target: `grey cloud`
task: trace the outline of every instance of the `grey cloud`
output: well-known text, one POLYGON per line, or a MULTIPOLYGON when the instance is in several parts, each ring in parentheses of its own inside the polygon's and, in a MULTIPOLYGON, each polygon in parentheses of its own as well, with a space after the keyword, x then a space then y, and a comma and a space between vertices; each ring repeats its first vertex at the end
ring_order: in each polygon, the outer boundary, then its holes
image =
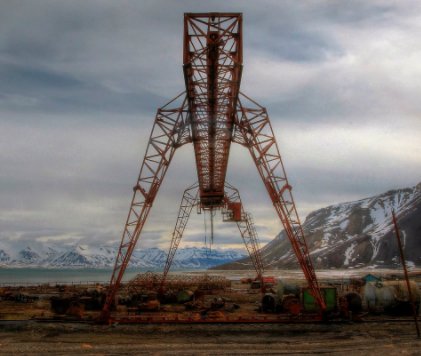
POLYGON ((28 112, 70 113, 102 112, 111 113, 152 113, 167 99, 144 90, 139 90, 135 92, 120 92, 96 82, 82 81, 74 76, 40 68, 32 68, 27 66, 6 64, 2 63, 0 67, 0 76, 2 80, 0 84, 0 104, 4 109, 28 112), (25 97, 32 100, 30 105, 26 102, 16 100, 17 97, 25 97))
MULTIPOLYGON (((406 152, 397 152, 392 164, 381 149, 364 152, 353 146, 357 141, 346 142, 349 153, 333 164, 328 154, 315 158, 306 146, 328 145, 327 138, 314 128, 325 125, 327 131, 360 128, 359 134, 364 135, 367 123, 380 129, 396 130, 397 143, 414 140, 421 127, 415 124, 420 112, 415 68, 409 60, 419 63, 416 48, 394 46, 394 37, 377 37, 390 45, 394 55, 389 61, 399 60, 403 67, 397 73, 389 62, 382 67, 380 60, 388 57, 381 49, 366 61, 377 64, 371 67, 351 59, 365 54, 366 48, 355 47, 360 40, 371 39, 372 31, 397 31, 405 39, 419 41, 412 22, 420 12, 419 6, 409 7, 407 2, 392 5, 387 1, 317 2, 276 1, 229 3, 218 1, 211 3, 192 1, 88 1, 55 2, 51 1, 18 1, 0 3, 0 125, 0 183, 1 237, 18 236, 27 239, 58 237, 65 241, 78 240, 99 243, 119 240, 130 202, 132 185, 137 176, 156 109, 183 90, 182 61, 182 16, 184 11, 240 11, 244 13, 244 61, 243 90, 268 108, 301 216, 324 205, 374 195, 388 189, 416 184, 421 174, 419 160, 408 160, 406 152), (305 143, 299 131, 315 133, 305 143), (400 81, 404 68, 407 72, 404 80, 400 81)), ((196 180, 192 146, 186 146, 177 152, 160 192, 141 240, 141 246, 168 245, 183 190, 196 180)), ((228 181, 240 189, 246 209, 254 214, 259 233, 265 242, 281 228, 266 192, 246 149, 233 147, 230 157, 228 181)), ((242 243, 234 227, 218 223, 215 242, 227 245, 242 243)), ((192 218, 186 231, 185 243, 198 243, 204 240, 203 217, 192 218)), ((331 157, 346 144, 334 142, 331 157)), ((421 148, 414 143, 411 147, 415 151, 421 148)))
POLYGON ((34 92, 41 87, 47 89, 62 90, 75 89, 73 88, 81 89, 85 84, 81 81, 66 75, 36 68, 31 68, 26 66, 22 66, 7 63, 3 63, 0 68, 0 75, 2 78, 1 88, 3 91, 7 89, 17 91, 27 90, 29 92, 34 92))
POLYGON ((335 4, 328 1, 323 1, 314 6, 312 9, 313 14, 320 16, 321 18, 328 19, 335 23, 344 24, 350 24, 358 26, 373 26, 373 24, 379 25, 380 24, 385 24, 392 19, 394 14, 399 8, 399 7, 388 2, 382 1, 373 1, 369 2, 363 1, 355 1, 335 4))
POLYGON ((278 28, 273 28, 270 32, 273 37, 267 40, 272 40, 273 45, 270 49, 260 40, 255 43, 251 42, 252 48, 260 51, 273 58, 283 60, 301 62, 311 62, 324 61, 328 58, 334 56, 340 56, 342 53, 340 46, 335 43, 335 42, 313 32, 305 32, 301 30, 294 29, 290 29, 286 32, 278 28), (278 33, 282 33, 283 35, 280 39, 278 33))
MULTIPOLYGON (((26 2, 5 6, 0 27, 3 35, 0 39, 0 76, 2 85, 0 89, 2 106, 11 109, 17 109, 62 112, 84 112, 88 111, 111 112, 154 112, 156 107, 163 104, 167 99, 165 95, 160 95, 149 91, 150 83, 155 78, 159 82, 159 72, 152 73, 145 60, 151 63, 159 56, 159 44, 151 38, 146 22, 152 21, 145 14, 142 7, 129 4, 129 8, 117 6, 113 3, 105 4, 78 2, 58 4, 47 1, 36 3, 26 2), (29 96, 33 103, 29 108, 16 95, 29 96)), ((182 84, 181 70, 178 81, 182 84)), ((160 34, 154 28, 155 36, 160 34)))

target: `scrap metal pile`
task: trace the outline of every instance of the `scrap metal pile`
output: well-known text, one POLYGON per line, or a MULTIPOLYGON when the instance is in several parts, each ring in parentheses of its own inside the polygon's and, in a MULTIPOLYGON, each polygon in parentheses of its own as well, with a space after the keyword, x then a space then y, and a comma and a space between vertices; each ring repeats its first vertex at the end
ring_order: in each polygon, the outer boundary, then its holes
MULTIPOLYGON (((188 289, 211 290, 224 290, 231 287, 231 281, 222 276, 218 276, 205 274, 198 275, 180 274, 171 274, 166 277, 165 284, 165 289, 170 290, 184 290, 188 289)), ((158 291, 162 286, 163 277, 162 273, 145 272, 147 273, 139 274, 128 283, 126 287, 128 294, 138 294, 147 291, 158 291)))

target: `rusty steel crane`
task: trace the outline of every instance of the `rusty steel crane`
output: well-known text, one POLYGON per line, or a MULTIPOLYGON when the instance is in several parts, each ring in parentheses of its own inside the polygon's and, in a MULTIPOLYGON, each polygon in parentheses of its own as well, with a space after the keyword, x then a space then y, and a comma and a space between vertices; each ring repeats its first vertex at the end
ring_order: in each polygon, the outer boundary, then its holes
POLYGON ((134 190, 133 196, 102 313, 102 318, 109 319, 110 309, 126 268, 165 175, 177 148, 188 143, 193 144, 197 169, 198 182, 184 192, 176 225, 173 234, 162 281, 165 279, 193 207, 197 206, 206 211, 222 210, 224 221, 236 222, 259 278, 264 271, 256 233, 250 215, 244 211, 238 190, 225 181, 231 143, 237 143, 248 149, 277 212, 314 297, 323 312, 325 307, 298 215, 274 134, 266 109, 240 91, 242 68, 242 13, 185 13, 184 18, 184 36, 183 67, 186 90, 157 111, 146 152, 134 190))

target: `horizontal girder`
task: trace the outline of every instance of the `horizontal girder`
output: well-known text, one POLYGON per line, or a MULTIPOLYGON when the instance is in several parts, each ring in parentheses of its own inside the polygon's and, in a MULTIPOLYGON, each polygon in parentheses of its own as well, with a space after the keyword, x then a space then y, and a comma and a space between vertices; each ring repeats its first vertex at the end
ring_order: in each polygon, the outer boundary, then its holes
POLYGON ((209 14, 185 14, 184 23, 184 70, 186 89, 191 115, 191 133, 194 146, 201 200, 204 207, 222 204, 224 185, 233 128, 233 124, 241 77, 242 59, 241 29, 242 19, 241 14, 230 14, 213 13, 209 14))

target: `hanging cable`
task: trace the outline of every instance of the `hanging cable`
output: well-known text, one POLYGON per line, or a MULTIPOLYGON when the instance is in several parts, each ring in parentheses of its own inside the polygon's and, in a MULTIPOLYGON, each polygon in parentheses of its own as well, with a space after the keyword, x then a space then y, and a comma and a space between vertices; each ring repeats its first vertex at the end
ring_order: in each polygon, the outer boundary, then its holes
POLYGON ((214 235, 214 216, 215 216, 213 208, 213 206, 210 211, 211 228, 211 232, 210 241, 211 246, 213 245, 214 235))
POLYGON ((203 213, 204 218, 204 222, 205 234, 205 242, 206 256, 208 257, 207 239, 207 231, 206 214, 206 210, 204 210, 204 215, 203 213))

